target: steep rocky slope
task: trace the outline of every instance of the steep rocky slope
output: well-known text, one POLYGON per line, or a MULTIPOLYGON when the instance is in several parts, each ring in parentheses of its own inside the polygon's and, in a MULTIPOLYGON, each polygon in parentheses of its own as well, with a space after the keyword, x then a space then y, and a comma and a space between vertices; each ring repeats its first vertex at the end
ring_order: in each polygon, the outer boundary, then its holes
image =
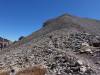
POLYGON ((1 75, 3 74, 1 73, 7 73, 4 75, 7 75, 15 73, 15 75, 23 75, 21 74, 28 75, 39 75, 40 72, 41 74, 42 75, 46 74, 49 75, 99 75, 100 73, 100 40, 99 31, 100 33, 99 26, 99 21, 88 19, 81 18, 74 16, 66 14, 63 15, 58 17, 54 19, 48 20, 48 21, 44 23, 43 28, 42 28, 39 30, 26 37, 20 41, 14 44, 8 48, 0 52, 0 69, 1 75), (34 69, 34 65, 35 67, 37 64, 39 69, 37 71, 37 68, 34 69), (30 67, 30 71, 26 69, 30 67), (96 27, 97 25, 97 29, 96 27), (42 66, 42 70, 41 68, 42 66))

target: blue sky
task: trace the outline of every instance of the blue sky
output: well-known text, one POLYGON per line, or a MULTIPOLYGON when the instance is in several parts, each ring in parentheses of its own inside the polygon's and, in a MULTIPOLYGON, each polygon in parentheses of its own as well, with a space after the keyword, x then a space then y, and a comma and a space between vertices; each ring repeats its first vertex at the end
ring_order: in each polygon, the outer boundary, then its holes
POLYGON ((11 40, 17 40, 21 35, 26 36, 37 30, 42 27, 42 23, 47 20, 57 16, 61 15, 65 13, 69 13, 73 15, 84 17, 92 18, 100 20, 100 0, 0 0, 0 36, 5 37, 11 40))

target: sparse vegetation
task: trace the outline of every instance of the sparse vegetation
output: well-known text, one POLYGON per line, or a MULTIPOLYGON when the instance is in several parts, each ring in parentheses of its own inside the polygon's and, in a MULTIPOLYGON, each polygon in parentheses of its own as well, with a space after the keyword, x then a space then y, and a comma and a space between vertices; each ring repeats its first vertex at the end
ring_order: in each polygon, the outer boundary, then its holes
POLYGON ((0 72, 0 75, 9 75, 9 72, 3 71, 4 72, 0 72))
POLYGON ((17 73, 16 75, 45 75, 46 73, 46 69, 43 69, 38 66, 32 68, 28 68, 17 73))

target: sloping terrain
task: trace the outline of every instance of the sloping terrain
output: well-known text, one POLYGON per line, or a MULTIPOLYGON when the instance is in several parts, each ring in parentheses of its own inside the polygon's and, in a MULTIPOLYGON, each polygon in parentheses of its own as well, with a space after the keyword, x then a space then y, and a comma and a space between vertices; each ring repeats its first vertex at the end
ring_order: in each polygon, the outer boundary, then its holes
POLYGON ((50 75, 100 75, 100 40, 99 31, 100 33, 99 26, 100 22, 92 19, 89 19, 81 18, 67 14, 65 14, 63 15, 58 17, 54 19, 48 20, 48 21, 44 23, 43 27, 39 30, 26 37, 12 45, 8 48, 1 51, 0 52, 0 69, 1 75, 7 75, 11 74, 18 75, 40 75, 38 74, 40 71, 41 75, 45 74, 50 75), (39 66, 38 68, 39 70, 32 68, 32 69, 30 68, 35 66, 37 65, 41 65, 41 67, 39 66), (28 69, 29 67, 29 71, 28 69))

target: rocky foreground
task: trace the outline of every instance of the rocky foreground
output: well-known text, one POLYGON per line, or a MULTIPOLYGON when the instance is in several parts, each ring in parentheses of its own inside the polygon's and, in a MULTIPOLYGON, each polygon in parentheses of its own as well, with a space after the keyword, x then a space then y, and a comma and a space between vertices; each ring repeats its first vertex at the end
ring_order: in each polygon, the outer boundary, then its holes
MULTIPOLYGON (((15 45, 19 45, 18 47, 10 48, 0 52, 0 75, 100 75, 100 37, 99 35, 95 35, 84 31, 84 27, 82 31, 82 28, 78 26, 73 26, 78 24, 71 23, 68 21, 66 25, 66 19, 63 23, 61 20, 60 18, 60 24, 61 23, 65 24, 61 26, 62 25, 54 26, 49 26, 49 28, 48 30, 48 26, 45 26, 44 25, 45 35, 41 29, 41 33, 36 35, 34 34, 35 37, 31 37, 33 38, 31 40, 26 43, 22 44, 22 42, 23 40, 24 42, 28 39, 24 39, 21 41, 21 45, 20 46, 18 43, 15 45), (70 24, 72 25, 67 25, 70 24), (40 36, 38 37, 35 36, 40 36), (40 35, 41 34, 43 35, 40 35)), ((58 24, 59 22, 58 20, 56 24, 58 24)), ((53 24, 55 25, 55 23, 51 24, 53 25, 53 24)), ((38 33, 37 31, 36 33, 38 33)))

